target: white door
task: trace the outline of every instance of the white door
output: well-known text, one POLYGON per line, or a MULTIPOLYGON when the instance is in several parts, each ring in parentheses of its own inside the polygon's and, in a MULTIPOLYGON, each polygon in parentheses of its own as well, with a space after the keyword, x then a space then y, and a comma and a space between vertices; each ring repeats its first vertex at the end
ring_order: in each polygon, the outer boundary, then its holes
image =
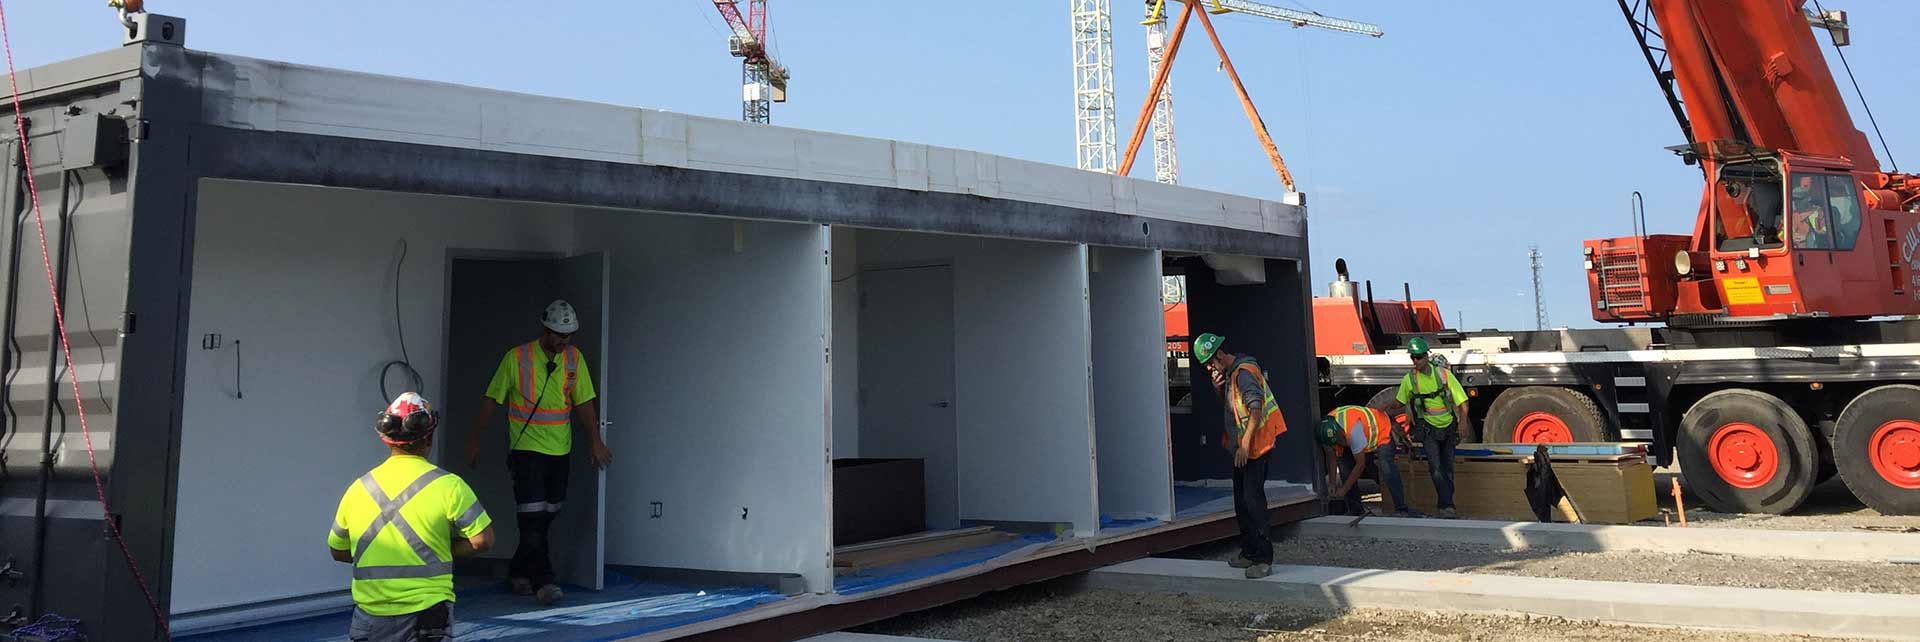
POLYGON ((859 454, 864 458, 915 458, 924 460, 928 529, 950 529, 960 525, 960 500, 958 496, 957 430, 954 367, 954 297, 951 267, 947 266, 867 270, 861 274, 859 349, 861 390, 859 454))

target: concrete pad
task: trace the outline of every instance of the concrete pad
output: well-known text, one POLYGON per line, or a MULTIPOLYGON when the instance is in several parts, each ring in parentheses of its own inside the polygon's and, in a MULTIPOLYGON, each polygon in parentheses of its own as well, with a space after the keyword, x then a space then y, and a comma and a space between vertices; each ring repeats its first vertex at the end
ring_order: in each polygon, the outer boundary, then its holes
POLYGON ((1732 630, 1768 633, 1866 637, 1896 640, 1920 640, 1920 596, 1690 586, 1429 572, 1371 570, 1308 566, 1275 566, 1269 578, 1246 580, 1240 571, 1220 562, 1148 558, 1089 572, 1087 587, 1136 592, 1200 594, 1218 598, 1271 601, 1297 606, 1340 609, 1370 608, 1496 614, 1530 614, 1638 625, 1732 630))
POLYGON ((1303 521, 1296 527, 1299 534, 1320 537, 1352 537, 1479 544, 1517 549, 1546 548, 1580 551, 1639 551, 1680 554, 1707 553, 1741 556, 1860 562, 1888 562, 1892 558, 1920 556, 1920 538, 1907 534, 1664 527, 1370 517, 1351 527, 1351 517, 1324 517, 1303 521))
POLYGON ((803 640, 802 642, 949 642, 922 638, 867 634, 846 632, 836 632, 803 640))

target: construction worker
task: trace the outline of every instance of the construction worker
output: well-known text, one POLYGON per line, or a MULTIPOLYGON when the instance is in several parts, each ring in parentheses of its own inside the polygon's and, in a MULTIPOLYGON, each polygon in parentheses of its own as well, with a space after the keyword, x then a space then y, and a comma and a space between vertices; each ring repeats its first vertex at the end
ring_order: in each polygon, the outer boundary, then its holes
POLYGON ((378 642, 428 642, 452 639, 453 559, 487 551, 495 540, 490 518, 466 481, 427 462, 439 416, 419 394, 406 391, 376 417, 375 429, 391 453, 386 461, 349 485, 337 508, 327 542, 333 559, 353 565, 351 592, 356 605, 349 628, 350 640, 378 642))
POLYGON ((1204 363, 1216 392, 1227 409, 1222 444, 1233 456, 1235 510, 1241 537, 1241 551, 1228 561, 1234 568, 1245 568, 1245 577, 1255 579, 1267 576, 1271 569, 1273 550, 1268 534, 1270 526, 1265 488, 1268 466, 1267 455, 1286 426, 1263 371, 1252 357, 1234 355, 1219 349, 1225 338, 1205 332, 1194 340, 1194 355, 1204 363))
POLYGON ((1336 408, 1321 419, 1316 428, 1316 440, 1326 449, 1329 478, 1329 496, 1344 496, 1348 515, 1359 515, 1365 512, 1358 482, 1367 469, 1369 460, 1374 460, 1382 489, 1393 502, 1395 517, 1415 517, 1419 515, 1408 508, 1395 462, 1398 444, 1406 438, 1395 434, 1399 427, 1382 411, 1367 406, 1345 405, 1336 408), (1348 470, 1343 481, 1341 471, 1348 470))
POLYGON ((1394 399, 1384 410, 1390 414, 1411 407, 1408 411, 1410 437, 1421 442, 1429 465, 1431 478, 1435 489, 1440 517, 1450 519, 1457 516, 1453 501, 1454 451, 1462 436, 1472 430, 1467 409, 1468 397, 1458 380, 1445 366, 1436 366, 1431 363, 1429 346, 1424 338, 1414 337, 1408 344, 1412 368, 1402 379, 1394 399))
POLYGON ((549 531, 566 497, 574 428, 569 416, 577 417, 590 443, 590 460, 596 468, 604 468, 613 459, 602 438, 599 418, 593 402, 597 396, 585 358, 569 341, 580 325, 575 309, 564 300, 554 300, 542 315, 543 333, 538 339, 515 347, 503 356, 487 389, 467 447, 468 465, 478 467, 479 435, 490 425, 499 405, 507 405, 509 466, 514 488, 519 543, 509 569, 511 587, 517 595, 534 595, 541 604, 550 604, 563 597, 551 563, 549 531))
POLYGON ((1798 176, 1791 192, 1792 217, 1790 226, 1793 242, 1796 247, 1812 249, 1832 249, 1832 238, 1827 224, 1826 209, 1820 202, 1815 193, 1814 176, 1798 176))

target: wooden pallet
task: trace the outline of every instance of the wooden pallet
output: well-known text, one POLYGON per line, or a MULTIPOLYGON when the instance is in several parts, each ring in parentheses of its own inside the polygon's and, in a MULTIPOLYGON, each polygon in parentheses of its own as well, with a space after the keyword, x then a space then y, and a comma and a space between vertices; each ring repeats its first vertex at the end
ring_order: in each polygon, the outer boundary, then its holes
MULTIPOLYGON (((1657 516, 1658 506, 1653 484, 1652 467, 1641 457, 1601 461, 1563 461, 1556 456, 1552 468, 1570 500, 1563 500, 1554 512, 1554 521, 1564 522, 1627 524, 1657 516)), ((1525 493, 1527 462, 1511 456, 1499 459, 1457 459, 1455 465, 1455 508, 1461 517, 1515 521, 1535 521, 1525 493)), ((1399 463, 1401 479, 1410 508, 1431 514, 1437 511, 1437 501, 1426 460, 1399 463)), ((1390 501, 1383 492, 1380 508, 1391 511, 1390 501)))

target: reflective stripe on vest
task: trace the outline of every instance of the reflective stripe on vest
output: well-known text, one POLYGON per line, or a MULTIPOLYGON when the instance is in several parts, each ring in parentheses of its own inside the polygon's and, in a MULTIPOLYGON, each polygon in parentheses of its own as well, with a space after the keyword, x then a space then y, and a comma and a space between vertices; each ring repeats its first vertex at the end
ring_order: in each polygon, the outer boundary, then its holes
POLYGON ((1413 392, 1412 396, 1420 403, 1422 414, 1428 417, 1450 416, 1454 404, 1450 404, 1449 385, 1451 374, 1447 368, 1439 366, 1433 366, 1435 373, 1436 390, 1430 393, 1419 393, 1419 374, 1417 370, 1409 374, 1413 392), (1428 399, 1437 398, 1441 401, 1441 406, 1437 409, 1427 403, 1428 399))
MULTIPOLYGON (((1242 430, 1241 440, 1250 443, 1250 457, 1260 457, 1271 449, 1273 438, 1285 431, 1284 424, 1273 425, 1281 421, 1278 406, 1264 374, 1251 364, 1241 364, 1235 368, 1233 375, 1229 376, 1227 382, 1230 404, 1237 424, 1242 430), (1248 416, 1240 389, 1235 381, 1242 370, 1253 376, 1262 394, 1263 415, 1256 421, 1248 416)), ((1232 434, 1222 443, 1229 450, 1236 450, 1239 445, 1232 434)))
POLYGON ((1342 417, 1337 420, 1342 427, 1348 431, 1349 435, 1348 441, 1350 442, 1350 434, 1355 423, 1354 416, 1358 414, 1360 426, 1366 439, 1366 443, 1371 446, 1379 446, 1386 442, 1380 439, 1384 429, 1373 410, 1363 407, 1348 406, 1342 408, 1342 417))
MULTIPOLYGON (((448 474, 445 470, 435 468, 424 473, 397 495, 390 499, 381 488, 371 472, 359 479, 359 483, 369 494, 381 511, 355 544, 353 580, 373 580, 432 577, 451 574, 454 570, 452 561, 441 558, 419 535, 398 511, 434 481, 448 474), (391 524, 421 560, 420 564, 364 567, 359 565, 370 545, 383 529, 391 524)), ((474 507, 460 518, 465 524, 456 523, 454 527, 463 529, 478 519, 482 510, 476 501, 474 507)), ((336 527, 336 533, 345 531, 336 527)))
POLYGON ((518 396, 510 397, 508 410, 511 419, 525 426, 567 426, 579 356, 578 350, 571 346, 564 347, 562 362, 566 377, 563 384, 562 407, 558 409, 546 408, 535 408, 536 403, 544 404, 551 400, 539 398, 535 385, 536 368, 545 367, 534 359, 537 343, 531 342, 516 348, 519 375, 518 396))

